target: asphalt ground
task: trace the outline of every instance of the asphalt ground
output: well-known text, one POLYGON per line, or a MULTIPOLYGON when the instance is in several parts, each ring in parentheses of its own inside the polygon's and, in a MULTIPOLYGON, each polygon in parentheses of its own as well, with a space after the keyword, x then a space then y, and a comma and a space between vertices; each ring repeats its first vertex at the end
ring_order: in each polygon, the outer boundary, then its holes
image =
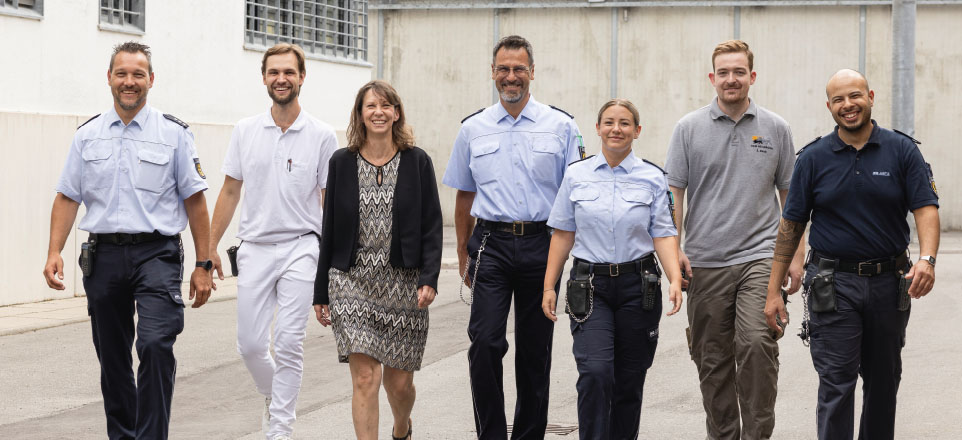
MULTIPOLYGON (((0 423, 0 439, 92 439, 105 437, 105 424, 99 384, 99 371, 91 339, 89 323, 75 312, 84 308, 82 298, 19 306, 30 310, 30 319, 12 307, 0 307, 0 423)), ((178 367, 170 439, 259 439, 262 401, 236 350, 236 289, 232 280, 222 282, 213 302, 199 309, 186 309, 186 326, 175 347, 178 367)), ((958 402, 962 391, 962 338, 956 324, 962 314, 959 296, 962 277, 962 232, 943 235, 935 288, 926 298, 914 301, 903 357, 903 370, 896 425, 897 439, 962 439, 962 411, 958 402)), ((466 331, 469 308, 460 301, 452 229, 448 227, 438 298, 431 308, 431 327, 422 368, 415 376, 418 397, 413 414, 415 439, 473 439, 474 430, 466 353, 469 345, 466 331)), ((662 319, 659 345, 654 364, 648 372, 639 438, 648 439, 696 439, 705 438, 704 417, 695 367, 689 357, 684 332, 687 322, 684 313, 662 319)), ((332 334, 312 319, 305 342, 305 369, 294 438, 313 439, 354 439, 351 417, 351 383, 347 365, 338 363, 332 334)), ((807 349, 795 335, 802 312, 797 294, 788 306, 792 317, 789 334, 781 340, 779 389, 774 439, 814 439, 817 378, 807 349)), ((571 353, 571 338, 565 318, 555 328, 549 420, 561 433, 577 426, 575 382, 578 376, 571 353)), ((509 322, 509 354, 504 358, 507 414, 510 423, 514 405, 513 326, 509 322)), ((380 437, 388 438, 392 422, 385 394, 381 391, 380 437)), ((548 434, 546 438, 577 438, 573 434, 548 434)))

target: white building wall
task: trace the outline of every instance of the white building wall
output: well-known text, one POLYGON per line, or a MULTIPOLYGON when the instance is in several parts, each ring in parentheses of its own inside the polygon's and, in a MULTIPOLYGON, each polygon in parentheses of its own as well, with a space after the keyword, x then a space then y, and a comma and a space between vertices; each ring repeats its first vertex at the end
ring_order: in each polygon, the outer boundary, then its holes
MULTIPOLYGON (((418 142, 433 155, 439 178, 443 175, 462 118, 494 102, 490 74, 491 52, 496 38, 512 34, 526 36, 534 46, 536 68, 531 90, 537 100, 558 106, 573 114, 585 137, 588 154, 598 153, 600 146, 594 127, 598 107, 611 97, 611 69, 612 15, 610 7, 543 9, 449 9, 376 11, 384 15, 384 78, 394 84, 403 96, 418 142)), ((641 114, 642 133, 635 145, 636 154, 662 165, 674 124, 685 114, 708 103, 716 95, 707 77, 711 70, 711 52, 716 44, 735 37, 734 7, 638 7, 617 9, 617 95, 634 101, 641 114)), ((743 7, 740 11, 740 37, 752 45, 757 80, 750 92, 757 103, 780 114, 791 124, 796 150, 832 130, 834 123, 825 105, 824 87, 829 77, 840 68, 859 68, 859 6, 773 7, 743 7)), ((962 112, 962 88, 957 84, 962 72, 962 4, 918 5, 916 45, 916 137, 923 142, 920 148, 933 169, 940 192, 942 228, 962 229, 962 176, 954 171, 962 167, 962 152, 955 146, 962 135, 962 125, 956 121, 962 112)), ((890 127, 892 110, 891 57, 892 43, 890 6, 874 6, 866 8, 866 75, 876 94, 873 116, 883 127, 890 127)), ((446 223, 452 223, 455 191, 442 185, 441 196, 446 223)))
MULTIPOLYGON (((148 103, 189 123, 210 187, 205 196, 211 213, 224 178, 220 170, 234 123, 241 118, 268 110, 271 103, 260 76, 261 51, 244 49, 244 2, 233 0, 168 0, 147 2, 145 34, 139 35, 99 30, 99 2, 87 0, 45 1, 42 20, 0 15, 0 128, 0 147, 5 155, 0 167, 0 240, 3 250, 0 254, 0 305, 79 295, 84 294, 77 264, 79 244, 86 239, 86 232, 74 230, 63 252, 67 290, 57 292, 47 287, 41 274, 48 246, 50 209, 66 153, 78 125, 112 107, 112 97, 106 80, 112 46, 133 39, 151 45, 155 82, 148 96, 148 103)), ((356 90, 372 78, 371 67, 308 59, 300 101, 305 110, 336 128, 342 144, 356 90)), ((184 234, 186 274, 195 260, 189 229, 184 234)), ((227 265, 224 249, 235 243, 236 219, 221 242, 221 257, 227 265)))

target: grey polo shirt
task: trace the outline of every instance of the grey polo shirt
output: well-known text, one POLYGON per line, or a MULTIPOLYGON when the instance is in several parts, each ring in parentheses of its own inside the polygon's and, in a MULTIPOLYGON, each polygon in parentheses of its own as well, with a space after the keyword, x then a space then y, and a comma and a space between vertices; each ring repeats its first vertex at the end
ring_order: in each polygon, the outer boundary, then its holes
POLYGON ((795 157, 790 127, 787 122, 776 114, 751 102, 747 111, 737 123, 722 112, 715 98, 711 104, 687 114, 676 125, 669 146, 666 163, 669 186, 686 188, 687 214, 684 221, 684 250, 693 267, 723 267, 772 257, 780 214, 776 189, 789 189, 795 157))

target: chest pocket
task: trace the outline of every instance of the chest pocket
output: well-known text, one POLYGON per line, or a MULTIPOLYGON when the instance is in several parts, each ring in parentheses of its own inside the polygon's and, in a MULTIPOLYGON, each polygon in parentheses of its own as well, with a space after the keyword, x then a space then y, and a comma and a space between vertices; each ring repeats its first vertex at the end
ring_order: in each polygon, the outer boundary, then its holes
POLYGON ((653 193, 648 187, 623 187, 619 189, 621 203, 624 207, 624 215, 619 216, 618 221, 623 221, 628 222, 626 229, 631 230, 640 228, 647 230, 650 223, 651 207, 654 197, 653 193))
POLYGON ((168 176, 172 174, 169 169, 170 165, 170 150, 166 151, 162 148, 140 147, 137 153, 138 161, 135 187, 142 190, 158 193, 163 191, 169 184, 168 176))
POLYGON ((94 145, 84 148, 81 154, 83 161, 83 185, 92 189, 111 188, 116 171, 116 167, 112 166, 110 158, 112 154, 112 148, 108 145, 94 145))
POLYGON ((600 199, 600 191, 596 188, 589 186, 580 186, 572 189, 569 198, 573 205, 574 209, 576 229, 590 229, 597 228, 603 221, 598 217, 605 215, 603 203, 600 199))
POLYGON ((534 136, 531 141, 531 171, 534 178, 539 182, 553 185, 557 185, 561 179, 559 178, 561 162, 560 158, 562 150, 562 146, 560 141, 556 136, 550 135, 541 135, 539 136, 534 136))
POLYGON ((288 173, 287 160, 283 160, 283 173, 292 180, 293 187, 297 189, 297 193, 306 197, 317 185, 317 172, 316 167, 311 167, 307 161, 297 162, 292 161, 290 165, 290 170, 288 173))
POLYGON ((500 143, 495 140, 482 143, 471 143, 470 148, 471 160, 469 165, 474 179, 477 183, 483 185, 495 181, 502 175, 496 152, 500 150, 500 143))

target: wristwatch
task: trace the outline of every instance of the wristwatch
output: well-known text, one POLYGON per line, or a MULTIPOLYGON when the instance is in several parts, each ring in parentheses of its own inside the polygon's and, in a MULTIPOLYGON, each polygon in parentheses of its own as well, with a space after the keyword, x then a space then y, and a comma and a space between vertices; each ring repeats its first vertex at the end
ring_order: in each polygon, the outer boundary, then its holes
POLYGON ((936 263, 936 258, 933 256, 921 256, 918 261, 927 261, 930 265, 934 267, 936 263))
POLYGON ((195 265, 195 267, 199 268, 203 268, 204 270, 209 271, 213 268, 213 264, 211 260, 204 260, 202 261, 197 261, 195 265))

